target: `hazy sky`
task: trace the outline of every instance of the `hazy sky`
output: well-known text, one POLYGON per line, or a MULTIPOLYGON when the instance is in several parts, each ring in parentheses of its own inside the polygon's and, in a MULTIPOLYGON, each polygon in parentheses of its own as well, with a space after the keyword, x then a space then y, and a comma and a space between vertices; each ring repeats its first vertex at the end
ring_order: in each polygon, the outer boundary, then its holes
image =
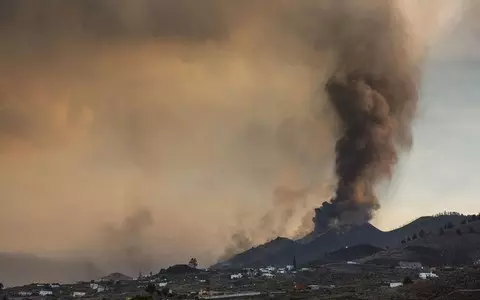
POLYGON ((479 50, 478 31, 467 35, 463 29, 445 38, 435 46, 424 70, 419 115, 414 126, 414 146, 411 152, 404 157, 398 168, 398 173, 390 191, 389 197, 384 198, 382 211, 374 222, 383 229, 390 229, 410 221, 420 215, 429 215, 444 211, 457 211, 465 213, 480 213, 480 187, 478 177, 478 171, 480 167, 480 118, 480 61, 474 52, 479 50))
MULTIPOLYGON (((312 209, 328 198, 334 157, 330 114, 314 120, 309 104, 312 99, 321 104, 324 99, 318 92, 327 74, 333 51, 328 48, 328 31, 320 25, 331 16, 317 17, 323 12, 318 1, 289 2, 239 1, 229 6, 223 1, 142 1, 153 6, 139 5, 133 1, 102 1, 67 2, 53 1, 8 2, 10 8, 19 5, 18 15, 0 10, 1 39, 0 60, 0 251, 21 251, 45 254, 63 252, 98 255, 103 261, 113 258, 122 260, 133 251, 148 250, 158 265, 187 260, 193 251, 206 264, 216 261, 235 229, 255 226, 271 205, 275 187, 303 188, 312 184, 313 196, 298 205, 295 217, 283 233, 292 235, 304 219, 310 224, 312 209), (312 45, 317 36, 325 37, 325 49, 317 53, 312 45), (136 222, 145 217, 144 208, 152 213, 147 222, 136 222), (132 250, 131 243, 142 248, 132 250)), ((480 212, 478 176, 480 137, 478 32, 467 26, 435 44, 433 56, 427 61, 422 85, 419 115, 414 125, 414 147, 402 160, 388 193, 380 195, 382 207, 373 222, 383 229, 394 228, 419 216, 448 210, 480 212)), ((428 32, 427 20, 419 14, 416 30, 428 32)), ((135 259, 144 259, 144 253, 136 253, 135 259)), ((427 1, 422 10, 430 15, 427 1)))

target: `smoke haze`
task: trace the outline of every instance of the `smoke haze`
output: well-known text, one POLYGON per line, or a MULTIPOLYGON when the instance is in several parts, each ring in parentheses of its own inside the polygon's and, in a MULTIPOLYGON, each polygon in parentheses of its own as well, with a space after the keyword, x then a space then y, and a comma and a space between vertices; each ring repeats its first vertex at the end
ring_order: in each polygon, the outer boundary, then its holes
MULTIPOLYGON (((156 270, 167 264, 186 261, 194 255, 203 266, 212 263, 229 247, 233 234, 237 250, 279 235, 294 236, 309 226, 306 221, 315 206, 332 196, 338 123, 323 88, 338 63, 335 26, 341 26, 348 37, 364 37, 349 30, 371 13, 367 10, 383 1, 366 1, 358 11, 358 2, 350 1, 248 1, 229 2, 218 0, 192 1, 173 0, 109 1, 12 0, 0 2, 0 135, 0 240, 5 241, 0 251, 14 252, 21 251, 51 256, 67 255, 89 258, 102 268, 135 274, 141 269, 156 270)), ((438 31, 437 27, 414 23, 423 20, 436 25, 439 18, 452 19, 425 6, 406 30, 414 60, 423 55, 424 47, 438 31), (411 34, 417 27, 426 29, 417 38, 411 34)), ((418 6, 403 7, 408 13, 418 6)))

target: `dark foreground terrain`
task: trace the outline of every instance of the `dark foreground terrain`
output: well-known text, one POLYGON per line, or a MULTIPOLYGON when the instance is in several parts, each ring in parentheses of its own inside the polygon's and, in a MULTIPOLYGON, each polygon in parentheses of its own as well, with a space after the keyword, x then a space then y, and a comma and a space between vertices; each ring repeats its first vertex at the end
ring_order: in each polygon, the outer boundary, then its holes
MULTIPOLYGON (((36 283, 24 286, 6 288, 1 293, 0 299, 69 299, 77 298, 94 299, 321 299, 480 299, 480 215, 462 215, 455 213, 420 218, 394 231, 382 232, 369 224, 348 228, 335 228, 319 235, 314 232, 303 240, 275 239, 265 244, 250 249, 216 265, 207 270, 202 270, 183 265, 176 265, 149 276, 134 279, 119 273, 114 273, 101 279, 71 284, 36 283)), ((9 268, 20 274, 28 274, 29 264, 25 263, 9 268)), ((10 273, 5 267, 0 275, 7 279, 10 273)), ((49 264, 44 264, 46 273, 53 274, 54 268, 47 268, 49 264)), ((98 270, 90 269, 89 274, 97 274, 98 270)), ((79 265, 70 265, 80 272, 79 265)), ((100 278, 95 275, 88 278, 100 278)))
POLYGON ((282 268, 276 269, 215 271, 193 270, 172 273, 164 271, 157 274, 134 280, 84 282, 63 285, 35 284, 19 287, 6 288, 3 292, 4 299, 71 299, 75 298, 92 299, 238 299, 401 299, 480 299, 480 269, 475 266, 453 267, 440 268, 433 271, 439 277, 431 279, 419 279, 419 273, 431 271, 395 268, 382 266, 345 263, 331 263, 312 269, 304 269, 296 271, 287 271, 282 268), (412 279, 411 283, 396 287, 390 287, 391 283, 409 282, 408 278, 412 279), (231 279, 231 274, 242 274, 240 278, 231 279), (40 296, 41 292, 51 291, 52 295, 40 296))

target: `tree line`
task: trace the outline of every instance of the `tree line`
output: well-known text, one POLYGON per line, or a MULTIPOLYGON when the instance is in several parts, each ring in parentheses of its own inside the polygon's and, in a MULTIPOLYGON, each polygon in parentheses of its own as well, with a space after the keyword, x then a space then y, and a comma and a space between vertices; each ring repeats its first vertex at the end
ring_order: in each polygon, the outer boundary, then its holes
MULTIPOLYGON (((472 214, 474 215, 464 215, 454 212, 444 212, 433 216, 453 215, 466 216, 460 223, 460 225, 465 225, 473 222, 480 221, 480 212, 478 215, 472 214)), ((415 240, 419 238, 424 238, 426 235, 425 231, 422 228, 418 233, 414 233, 412 236, 408 236, 401 240, 402 245, 408 242, 415 240)), ((445 231, 455 228, 454 223, 450 221, 446 223, 439 229, 438 234, 441 236, 445 234, 445 231)), ((466 233, 476 233, 474 227, 469 226, 466 233)), ((455 231, 457 235, 462 235, 463 233, 461 229, 457 228, 455 231)), ((430 235, 432 232, 427 233, 430 235)))

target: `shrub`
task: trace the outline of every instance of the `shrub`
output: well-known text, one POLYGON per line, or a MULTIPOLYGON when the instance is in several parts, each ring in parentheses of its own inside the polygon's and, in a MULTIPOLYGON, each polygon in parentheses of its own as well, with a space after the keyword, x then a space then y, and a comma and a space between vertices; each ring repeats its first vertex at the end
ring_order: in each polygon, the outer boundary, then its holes
POLYGON ((156 292, 156 288, 155 284, 151 283, 149 283, 146 288, 145 291, 150 294, 154 294, 156 292))
POLYGON ((419 231, 419 236, 420 238, 424 238, 425 234, 425 233, 423 229, 419 231))
POLYGON ((404 277, 403 282, 404 285, 412 284, 413 282, 413 281, 409 276, 405 276, 407 277, 404 277))

